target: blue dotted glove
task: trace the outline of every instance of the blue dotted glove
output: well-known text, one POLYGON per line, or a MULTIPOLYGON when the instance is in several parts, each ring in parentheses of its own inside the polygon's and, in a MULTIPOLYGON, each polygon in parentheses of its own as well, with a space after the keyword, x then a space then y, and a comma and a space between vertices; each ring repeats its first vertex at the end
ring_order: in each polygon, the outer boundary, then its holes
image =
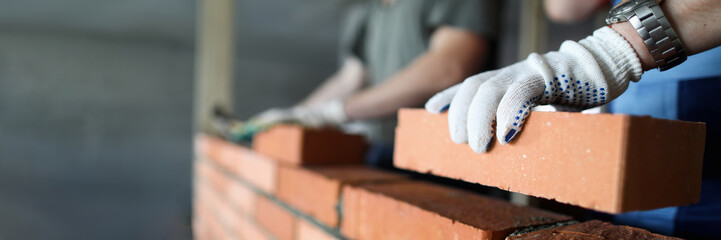
POLYGON ((550 52, 543 55, 532 53, 526 60, 498 70, 486 72, 470 77, 462 83, 445 90, 432 97, 426 104, 426 110, 432 113, 439 113, 449 109, 448 119, 451 139, 457 143, 467 143, 477 153, 487 152, 495 133, 502 145, 510 142, 522 129, 524 123, 532 107, 539 105, 553 104, 578 108, 590 108, 604 104, 617 97, 625 91, 630 81, 638 81, 642 73, 640 62, 633 49, 625 39, 607 26, 595 31, 593 35, 579 42, 565 41, 558 52, 550 52), (497 131, 493 131, 496 124, 497 131))

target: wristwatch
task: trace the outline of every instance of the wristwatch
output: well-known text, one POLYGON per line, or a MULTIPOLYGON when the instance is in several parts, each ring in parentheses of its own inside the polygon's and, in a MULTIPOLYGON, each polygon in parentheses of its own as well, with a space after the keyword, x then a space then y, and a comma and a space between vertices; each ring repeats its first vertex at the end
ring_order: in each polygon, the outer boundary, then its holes
POLYGON ((660 71, 664 71, 669 69, 684 62, 687 58, 683 45, 659 5, 655 0, 624 0, 611 9, 605 23, 610 25, 615 23, 629 21, 640 35, 660 71))

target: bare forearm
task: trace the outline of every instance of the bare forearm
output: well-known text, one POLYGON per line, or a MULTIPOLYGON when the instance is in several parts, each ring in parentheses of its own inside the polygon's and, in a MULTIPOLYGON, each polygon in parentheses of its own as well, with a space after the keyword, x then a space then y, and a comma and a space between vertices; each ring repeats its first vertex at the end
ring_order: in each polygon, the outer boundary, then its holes
POLYGON ((441 27, 435 31, 431 39, 429 50, 404 69, 389 79, 386 83, 358 93, 347 100, 345 107, 346 113, 350 119, 365 119, 393 115, 399 108, 406 107, 419 106, 435 93, 462 81, 466 77, 478 72, 488 51, 488 42, 482 37, 466 31, 450 27, 441 27))
POLYGON ((473 73, 470 71, 465 71, 458 65, 453 62, 442 61, 438 58, 426 57, 422 57, 417 61, 406 69, 393 77, 386 83, 359 93, 348 99, 345 106, 346 112, 351 119, 363 119, 372 118, 390 115, 394 113, 399 109, 403 107, 419 106, 430 97, 437 92, 463 80, 467 76, 473 73))
MULTIPOLYGON (((665 0, 661 4, 664 13, 674 28, 683 44, 688 55, 699 53, 721 45, 721 25, 717 23, 721 22, 721 1, 715 0, 665 0)), ((630 42, 641 61, 644 70, 654 69, 656 65, 650 53, 644 44, 640 36, 629 22, 613 24, 612 28, 630 42)))
POLYGON ((586 19, 592 15, 598 9, 608 3, 607 0, 544 0, 544 7, 549 18, 555 22, 570 23, 586 19))
POLYGON ((298 105, 301 106, 311 106, 320 103, 335 99, 348 97, 361 88, 364 83, 365 75, 365 71, 362 63, 357 58, 347 58, 344 62, 339 71, 330 77, 319 87, 298 105))

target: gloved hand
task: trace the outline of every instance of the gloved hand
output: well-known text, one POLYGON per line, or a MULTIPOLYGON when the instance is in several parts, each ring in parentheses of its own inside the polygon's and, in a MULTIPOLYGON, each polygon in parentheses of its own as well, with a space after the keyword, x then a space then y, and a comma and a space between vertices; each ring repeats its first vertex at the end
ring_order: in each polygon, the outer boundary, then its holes
POLYGON ((457 143, 468 143, 475 152, 481 153, 487 151, 494 134, 494 124, 496 124, 496 134, 500 143, 505 144, 511 141, 521 130, 531 108, 537 105, 551 104, 581 108, 590 108, 604 104, 616 98, 626 90, 630 81, 638 81, 642 73, 640 61, 631 45, 620 35, 608 27, 604 27, 595 31, 593 35, 578 42, 565 41, 558 52, 550 52, 543 55, 532 53, 526 60, 504 68, 479 74, 468 78, 462 83, 447 89, 433 96, 425 105, 427 111, 437 114, 449 108, 448 116, 451 139, 457 143))
POLYGON ((299 106, 287 109, 270 109, 250 119, 251 123, 261 126, 268 126, 280 123, 298 123, 305 126, 314 127, 319 127, 327 125, 338 125, 347 121, 349 121, 344 109, 344 103, 340 100, 334 100, 318 104, 308 107, 299 106))
POLYGON ((270 108, 250 118, 248 122, 258 126, 267 126, 287 121, 293 118, 293 108, 270 108))

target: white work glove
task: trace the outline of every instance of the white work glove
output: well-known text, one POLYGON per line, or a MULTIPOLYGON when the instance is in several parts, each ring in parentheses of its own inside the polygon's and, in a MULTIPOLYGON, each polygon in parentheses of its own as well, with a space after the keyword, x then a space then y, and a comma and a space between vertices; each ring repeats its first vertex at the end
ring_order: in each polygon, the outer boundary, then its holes
POLYGON ((449 108, 448 118, 451 138, 456 143, 467 143, 477 153, 487 152, 494 134, 494 125, 497 121, 495 134, 502 145, 510 142, 521 130, 531 108, 537 105, 551 104, 579 108, 589 108, 605 104, 622 94, 627 88, 630 81, 638 81, 642 73, 640 61, 631 45, 620 35, 608 27, 604 27, 595 31, 593 35, 578 42, 565 41, 558 52, 550 52, 543 55, 532 53, 526 60, 498 70, 486 72, 470 77, 462 83, 447 89, 433 96, 425 105, 427 111, 437 114, 449 108))
POLYGON ((347 121, 349 121, 344 109, 344 102, 340 100, 333 100, 307 107, 301 106, 285 109, 279 109, 275 108, 267 110, 255 117, 251 118, 250 122, 262 126, 267 126, 280 123, 298 123, 305 126, 314 127, 319 127, 329 125, 338 125, 347 121))

